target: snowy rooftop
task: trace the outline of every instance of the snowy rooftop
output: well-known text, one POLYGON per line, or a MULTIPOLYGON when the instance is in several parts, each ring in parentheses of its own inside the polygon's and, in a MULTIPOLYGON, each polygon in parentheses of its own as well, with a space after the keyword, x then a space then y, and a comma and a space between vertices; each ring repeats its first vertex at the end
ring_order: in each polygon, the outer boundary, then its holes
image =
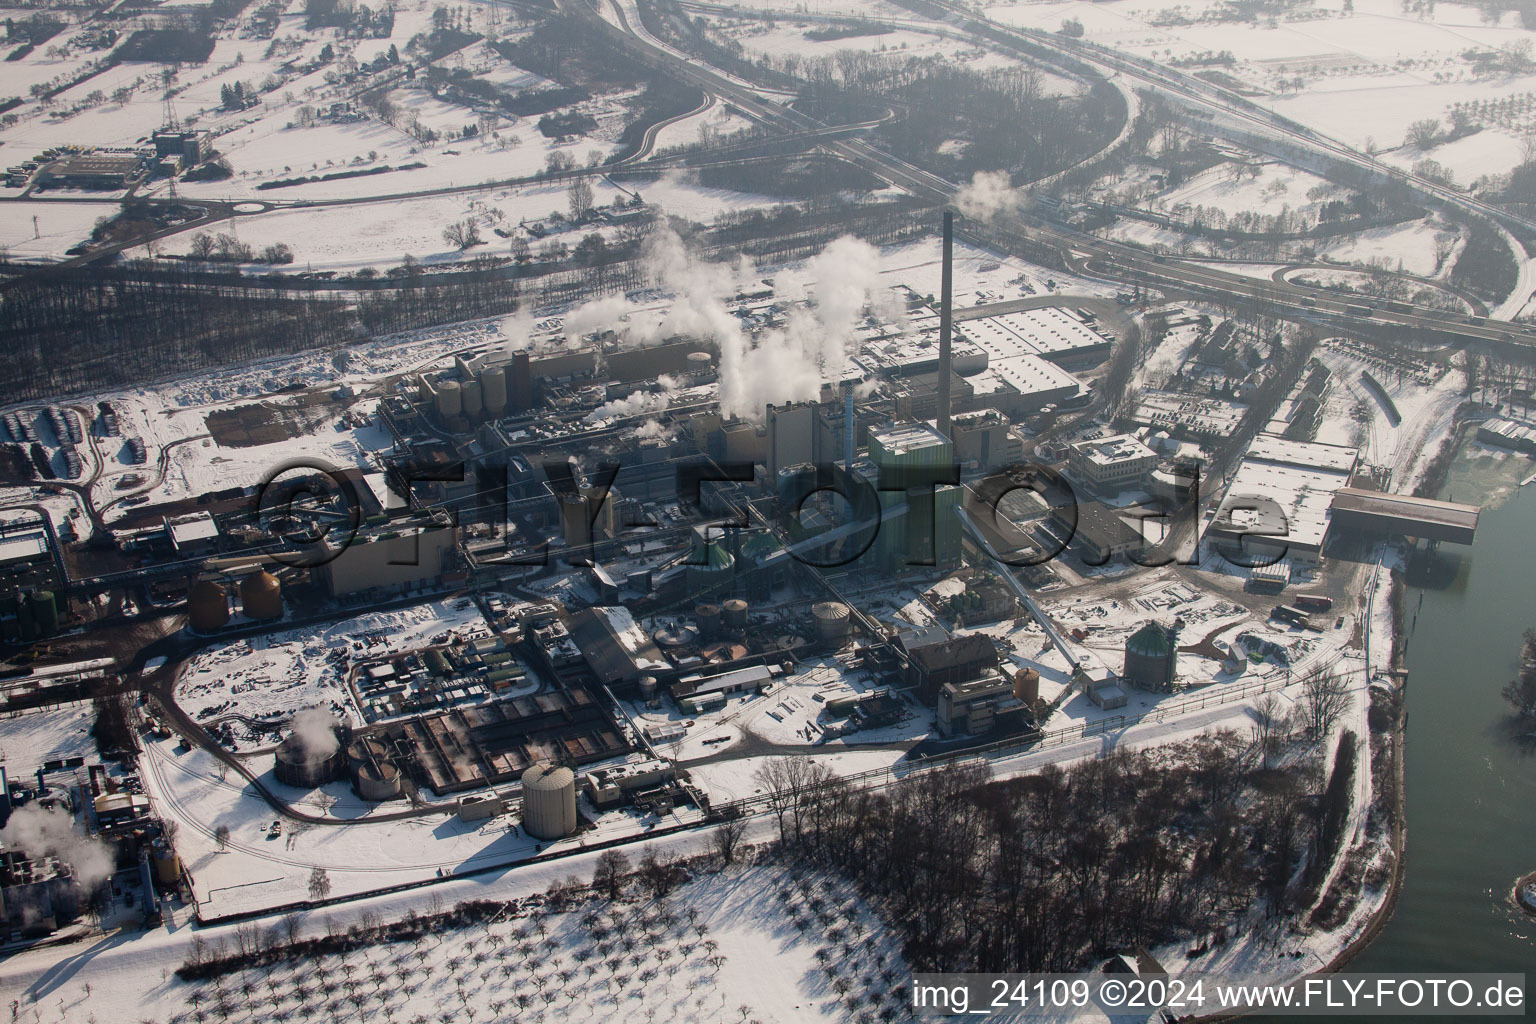
POLYGON ((1099 439, 1077 442, 1071 446, 1082 457, 1095 465, 1106 466, 1148 458, 1155 458, 1155 453, 1131 434, 1123 434, 1099 439))
POLYGON ((1022 354, 1007 358, 991 357, 988 369, 968 379, 977 393, 989 393, 996 388, 985 388, 982 382, 989 377, 1010 385, 1020 393, 1026 395, 1077 387, 1079 382, 1073 375, 1041 356, 1033 354, 1022 354))
POLYGON ((1059 306, 1002 314, 965 321, 962 326, 965 336, 973 340, 994 358, 1006 358, 1023 354, 1060 355, 1097 348, 1109 344, 1105 338, 1084 324, 1081 319, 1059 306))
POLYGON ((871 441, 877 441, 885 450, 894 455, 900 455, 911 451, 949 444, 948 440, 929 423, 905 423, 870 431, 871 441))
POLYGON ((0 537, 0 563, 26 559, 32 559, 48 554, 48 540, 44 530, 39 529, 0 537))

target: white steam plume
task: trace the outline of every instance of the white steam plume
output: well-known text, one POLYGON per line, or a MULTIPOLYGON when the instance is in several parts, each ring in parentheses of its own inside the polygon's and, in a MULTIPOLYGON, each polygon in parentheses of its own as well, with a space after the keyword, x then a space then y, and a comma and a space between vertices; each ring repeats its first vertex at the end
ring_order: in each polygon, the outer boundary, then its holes
POLYGON ((608 402, 594 410, 586 416, 584 422, 593 424, 612 419, 664 411, 668 405, 667 395, 641 390, 637 390, 625 397, 608 402))
MULTIPOLYGON (((674 297, 664 316, 654 320, 619 296, 595 300, 575 309, 566 319, 567 338, 576 339, 595 330, 620 327, 620 317, 631 316, 618 333, 627 346, 644 346, 679 336, 713 343, 719 348, 719 395, 721 414, 761 421, 767 404, 818 398, 822 383, 840 376, 861 316, 873 304, 896 320, 902 319, 899 300, 880 283, 877 250, 854 237, 837 238, 805 266, 814 304, 792 310, 784 327, 750 339, 727 303, 746 285, 756 280, 756 268, 745 257, 734 264, 710 263, 697 259, 671 227, 661 223, 652 232, 646 244, 646 261, 657 286, 674 297)), ((587 422, 664 410, 664 397, 638 392, 593 411, 587 422)), ((782 298, 794 291, 794 280, 785 278, 782 298)))
POLYGON ((1006 172, 977 171, 968 185, 963 186, 955 196, 954 205, 963 216, 980 221, 989 221, 1001 213, 1017 210, 1022 204, 1022 195, 1012 188, 1009 176, 1006 172))
POLYGON ((518 311, 504 318, 500 324, 500 334, 505 342, 504 348, 509 351, 517 351, 528 348, 532 342, 534 325, 533 317, 527 311, 518 311))
POLYGON ((610 329, 623 334, 626 326, 620 319, 632 312, 632 304, 621 295, 609 295, 589 301, 569 312, 564 319, 565 336, 568 343, 579 343, 588 335, 610 329))
POLYGON ((51 856, 68 865, 74 877, 83 888, 92 888, 107 879, 113 871, 113 856, 106 845, 75 830, 72 816, 64 812, 46 808, 33 804, 14 811, 4 829, 0 829, 0 845, 21 850, 34 858, 51 856))
POLYGON ((337 721, 331 713, 321 708, 311 708, 299 712, 293 716, 290 725, 292 737, 309 757, 317 760, 331 756, 338 749, 339 741, 335 732, 337 721))

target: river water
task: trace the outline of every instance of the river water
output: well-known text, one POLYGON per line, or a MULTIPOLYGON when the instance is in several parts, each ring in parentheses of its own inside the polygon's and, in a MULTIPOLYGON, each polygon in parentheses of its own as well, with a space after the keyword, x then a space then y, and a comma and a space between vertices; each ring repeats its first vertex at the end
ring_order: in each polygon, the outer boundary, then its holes
MULTIPOLYGON (((1442 547, 1426 577, 1421 566, 1410 571, 1406 603, 1408 634, 1406 785, 1407 858, 1405 882, 1393 917, 1370 947, 1348 965, 1350 972, 1527 971, 1536 985, 1536 923, 1511 906, 1508 898, 1514 879, 1536 868, 1536 744, 1520 742, 1500 690, 1515 673, 1523 631, 1536 625, 1536 487, 1536 483, 1483 513, 1472 548, 1442 547)), ((1461 465, 1449 481, 1447 498, 1469 500, 1489 484, 1486 461, 1482 467, 1461 465)))

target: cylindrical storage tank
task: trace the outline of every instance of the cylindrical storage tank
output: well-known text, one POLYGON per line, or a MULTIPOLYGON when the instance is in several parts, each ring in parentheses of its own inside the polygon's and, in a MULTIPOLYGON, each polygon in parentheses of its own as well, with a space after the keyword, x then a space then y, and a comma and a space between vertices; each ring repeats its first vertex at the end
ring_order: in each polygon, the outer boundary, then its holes
POLYGON ((1015 673, 1013 683, 1013 694, 1015 698, 1027 704, 1032 704, 1039 699, 1040 673, 1031 667, 1022 667, 1015 673))
POLYGON ((453 419, 462 414, 463 409, 460 384, 455 381, 445 381, 438 385, 436 405, 439 418, 445 422, 453 419))
POLYGON ((212 580, 203 580, 194 584, 189 592, 187 602, 189 627, 198 633, 208 633, 216 631, 228 623, 229 615, 228 595, 223 586, 212 580))
POLYGON ((275 576, 265 570, 245 577, 240 584, 240 594, 243 612, 248 618, 260 620, 279 618, 283 613, 280 583, 275 576))
POLYGON ((850 612, 849 607, 841 602, 829 601, 813 604, 812 612, 817 624, 818 635, 821 640, 830 642, 843 640, 849 633, 850 612))
POLYGON ((463 411, 466 416, 472 419, 478 419, 484 410, 483 401, 482 386, 480 382, 472 379, 463 384, 461 388, 461 395, 463 411))
POLYGON ((575 775, 568 767, 555 767, 547 762, 540 762, 530 767, 522 776, 523 825, 529 835, 542 839, 556 839, 573 834, 577 828, 575 775))
POLYGON ((500 367, 486 369, 481 377, 484 408, 489 416, 500 417, 506 412, 508 403, 507 381, 505 369, 500 367))
POLYGON ((1131 685, 1146 690, 1166 692, 1171 690, 1176 676, 1176 647, 1171 633, 1157 622, 1148 622, 1129 637, 1125 645, 1125 660, 1122 678, 1131 685))
POLYGON ((708 352, 696 351, 688 354, 686 358, 688 369, 695 371, 700 371, 709 369, 713 362, 713 358, 708 352))
POLYGON ((46 636, 57 632, 59 627, 59 616, 54 593, 45 589, 31 592, 28 599, 39 634, 46 636))
POLYGON ((737 630, 745 629, 748 623, 749 605, 747 601, 739 599, 731 599, 724 602, 722 607, 724 624, 727 629, 737 630))
POLYGON ((162 840, 155 843, 153 847, 153 856, 156 878, 161 885, 173 885, 178 882, 181 872, 181 865, 178 857, 168 842, 162 840))
POLYGON ((655 699, 658 691, 658 680, 653 676, 642 676, 639 681, 639 691, 641 699, 648 702, 655 699))
POLYGON ((358 766, 353 773, 354 787, 361 798, 371 801, 381 802, 402 797, 401 773, 394 765, 385 761, 358 766))
POLYGON ((710 603, 703 603, 695 606, 695 617, 701 637, 709 638, 719 635, 722 623, 722 609, 718 604, 710 603))
POLYGON ((291 733, 279 746, 275 754, 274 774, 278 781, 295 788, 313 789, 344 776, 347 769, 347 755, 334 735, 331 750, 317 749, 291 733))

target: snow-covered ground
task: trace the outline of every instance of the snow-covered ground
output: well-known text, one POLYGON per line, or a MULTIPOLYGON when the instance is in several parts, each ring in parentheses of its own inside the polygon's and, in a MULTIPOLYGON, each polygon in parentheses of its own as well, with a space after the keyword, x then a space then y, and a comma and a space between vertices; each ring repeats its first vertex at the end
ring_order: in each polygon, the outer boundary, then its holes
MULTIPOLYGON (((543 909, 534 898, 568 871, 590 878, 592 856, 517 873, 442 886, 437 898, 442 910, 469 899, 530 900, 522 906, 510 906, 491 923, 436 928, 426 941, 374 944, 357 952, 287 963, 271 972, 272 985, 243 1003, 255 1014, 280 1013, 297 1020, 340 1020, 356 1013, 401 1020, 436 1018, 447 1008, 462 1019, 557 1019, 574 1021, 659 1020, 690 1024, 753 1020, 766 1024, 795 1024, 849 1020, 838 978, 889 990, 908 976, 895 936, 868 904, 844 881, 770 866, 737 866, 716 874, 703 870, 659 901, 634 890, 617 904, 600 897, 579 898, 562 910, 543 909), (354 1006, 340 992, 340 975, 363 982, 369 996, 354 1006), (808 908, 812 901, 839 932, 832 938, 808 908), (315 991, 336 978, 335 999, 315 991)), ((130 1004, 136 1017, 181 1021, 211 1005, 232 981, 184 983, 170 974, 190 953, 194 933, 208 947, 232 948, 233 927, 125 937, 106 945, 65 973, 40 971, 36 955, 12 958, 0 970, 8 988, 46 1024, 120 1019, 114 1012, 130 1004)), ((393 921, 422 908, 427 896, 418 891, 300 916, 296 926, 301 939, 324 935, 327 922, 393 921)), ((286 935, 286 926, 264 922, 260 926, 286 935)), ((897 1004, 889 993, 867 1005, 897 1004)))
POLYGON ((95 754, 96 744, 90 733, 95 720, 94 708, 88 703, 84 703, 10 714, 0 719, 0 763, 5 766, 12 780, 19 780, 31 773, 48 761, 95 754))
MULTIPOLYGON (((1402 144, 1410 123, 1427 117, 1444 118, 1455 103, 1521 97, 1536 87, 1536 74, 1476 76, 1469 53, 1531 44, 1536 32, 1523 27, 1514 9, 1493 22, 1474 4, 1441 2, 1410 13, 1396 0, 1318 0, 1285 16, 1244 21, 1216 21, 1209 10, 1180 0, 1114 0, 1090 4, 1054 1, 987 3, 985 13, 1002 22, 1056 31, 1067 18, 1081 22, 1088 40, 1155 60, 1181 65, 1187 73, 1217 72, 1240 84, 1257 102, 1361 149, 1391 149, 1402 144), (1214 56, 1231 54, 1231 64, 1215 62, 1214 56)), ((1519 159, 1518 133, 1492 126, 1479 136, 1429 154, 1452 168, 1464 183, 1482 174, 1507 172, 1519 159)))
POLYGON ((257 719, 282 719, 306 708, 325 707, 347 722, 362 724, 345 679, 351 659, 374 659, 429 646, 444 633, 466 639, 491 633, 474 601, 459 596, 383 612, 373 612, 340 621, 320 629, 305 628, 231 641, 201 650, 182 666, 175 688, 175 699, 186 713, 203 722, 229 716, 257 719))

